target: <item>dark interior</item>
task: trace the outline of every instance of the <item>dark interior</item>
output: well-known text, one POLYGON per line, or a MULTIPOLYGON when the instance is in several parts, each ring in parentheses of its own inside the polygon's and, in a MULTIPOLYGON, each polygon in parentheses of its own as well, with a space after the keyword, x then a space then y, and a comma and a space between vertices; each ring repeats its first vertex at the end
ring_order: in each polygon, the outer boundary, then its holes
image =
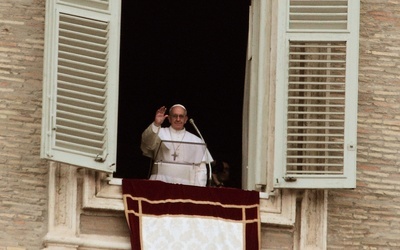
MULTIPOLYGON (((120 77, 119 94, 117 171, 113 176, 128 178, 148 178, 149 159, 143 156, 140 150, 140 140, 142 131, 153 121, 156 110, 163 105, 169 107, 176 103, 184 104, 188 111, 188 116, 194 120, 206 142, 213 158, 228 161, 231 167, 231 178, 227 186, 241 188, 242 150, 242 112, 248 26, 249 0, 154 0, 150 1, 122 0, 120 77)), ((188 122, 186 127, 190 132, 197 133, 188 122)), ((168 126, 167 119, 164 126, 168 126)))

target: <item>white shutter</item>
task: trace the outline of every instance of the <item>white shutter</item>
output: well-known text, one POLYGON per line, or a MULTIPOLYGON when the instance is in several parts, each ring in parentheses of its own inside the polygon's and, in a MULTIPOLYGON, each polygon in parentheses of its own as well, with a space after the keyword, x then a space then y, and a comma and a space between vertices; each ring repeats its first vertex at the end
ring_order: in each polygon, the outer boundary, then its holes
POLYGON ((358 58, 359 0, 337 0, 333 1, 323 0, 318 1, 285 0, 279 1, 278 40, 278 48, 276 88, 275 158, 274 167, 274 188, 354 188, 356 179, 356 153, 358 58))
POLYGON ((119 49, 120 1, 82 0, 66 0, 62 1, 48 0, 47 5, 44 70, 43 113, 42 140, 41 157, 70 164, 110 172, 115 171, 116 154, 118 73, 119 49))

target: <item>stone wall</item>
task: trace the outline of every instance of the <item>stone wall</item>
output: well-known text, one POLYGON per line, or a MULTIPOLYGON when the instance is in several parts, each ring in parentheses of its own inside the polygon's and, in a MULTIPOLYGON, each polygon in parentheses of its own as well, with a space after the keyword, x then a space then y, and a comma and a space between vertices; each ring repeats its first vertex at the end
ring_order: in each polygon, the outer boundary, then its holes
POLYGON ((361 0, 360 51, 358 119, 358 131, 357 186, 355 190, 329 192, 328 213, 328 249, 396 249, 400 248, 400 179, 400 0, 361 0))
POLYGON ((2 0, 0 4, 0 249, 41 249, 41 240, 47 229, 47 165, 39 158, 40 146, 42 86, 45 0, 2 0))
MULTIPOLYGON (((400 248, 400 167, 400 108, 400 0, 361 0, 360 50, 360 66, 358 118, 358 155, 357 188, 353 190, 329 190, 328 215, 328 249, 389 249, 400 248)), ((15 250, 30 249, 39 249, 43 247, 43 238, 47 232, 48 174, 48 164, 39 158, 40 143, 44 29, 45 0, 2 0, 0 4, 0 250, 11 249, 15 250)), ((292 249, 296 247, 296 228, 290 228, 262 225, 263 249, 292 249)), ((91 233, 97 229, 88 223, 80 230, 91 233)), ((86 212, 81 219, 91 221, 92 213, 86 212)), ((99 223, 108 223, 106 218, 99 223)))

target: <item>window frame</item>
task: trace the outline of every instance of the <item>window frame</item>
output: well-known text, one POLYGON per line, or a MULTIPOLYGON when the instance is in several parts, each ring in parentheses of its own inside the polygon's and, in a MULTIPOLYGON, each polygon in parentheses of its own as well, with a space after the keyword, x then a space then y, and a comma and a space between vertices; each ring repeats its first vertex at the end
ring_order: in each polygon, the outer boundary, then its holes
MULTIPOLYGON (((93 8, 90 4, 86 6, 79 6, 73 1, 60 1, 48 0, 46 11, 46 31, 45 40, 43 106, 43 118, 41 156, 43 158, 106 172, 115 172, 116 153, 117 121, 118 77, 121 1, 110 1, 109 10, 93 8), (113 56, 109 62, 109 77, 107 109, 115 111, 107 113, 107 142, 110 153, 105 162, 95 162, 92 157, 77 157, 73 154, 54 148, 54 126, 56 91, 55 83, 56 76, 55 63, 57 59, 57 42, 58 14, 63 11, 76 15, 84 15, 89 12, 91 17, 98 16, 110 21, 109 46, 109 54, 113 56)), ((249 49, 246 82, 245 110, 243 119, 244 129, 243 133, 244 143, 243 148, 244 162, 242 187, 246 189, 259 189, 268 193, 277 188, 353 188, 355 184, 355 172, 356 148, 351 148, 352 154, 347 158, 351 163, 346 171, 344 178, 349 184, 339 185, 337 180, 333 180, 330 186, 322 186, 327 181, 323 177, 317 186, 314 178, 310 179, 304 178, 305 182, 292 182, 287 185, 277 185, 273 180, 277 178, 282 178, 279 155, 283 151, 276 150, 282 146, 273 142, 279 132, 281 137, 284 132, 280 131, 282 121, 276 119, 275 114, 281 111, 282 107, 276 97, 276 82, 281 81, 278 69, 282 63, 281 59, 282 51, 281 41, 287 41, 282 36, 287 34, 279 31, 279 26, 287 32, 286 17, 290 0, 282 1, 252 2, 250 27, 249 32, 249 49), (274 11, 278 9, 278 14, 274 11)), ((347 57, 352 58, 353 68, 358 70, 358 47, 359 1, 348 1, 349 7, 349 25, 352 29, 351 42, 355 44, 349 52, 347 57)), ((353 120, 346 131, 346 137, 352 137, 353 145, 356 145, 356 121, 353 120)), ((351 85, 350 92, 357 93, 357 74, 353 72, 352 78, 355 84, 351 85)), ((346 113, 357 114, 356 105, 346 105, 346 113)), ((300 34, 293 34, 293 39, 300 34)), ((356 96, 352 99, 356 101, 356 96)))

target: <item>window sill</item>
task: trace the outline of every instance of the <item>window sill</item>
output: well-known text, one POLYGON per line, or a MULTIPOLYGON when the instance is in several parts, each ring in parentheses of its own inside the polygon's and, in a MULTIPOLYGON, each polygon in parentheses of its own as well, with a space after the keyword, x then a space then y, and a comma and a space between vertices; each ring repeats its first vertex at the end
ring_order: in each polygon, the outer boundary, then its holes
MULTIPOLYGON (((86 170, 83 179, 83 209, 94 209, 120 211, 124 211, 124 207, 122 195, 122 178, 114 178, 98 172, 86 170)), ((295 217, 296 195, 294 192, 287 190, 276 190, 273 195, 264 192, 260 192, 260 205, 261 221, 262 223, 278 225, 291 226, 295 225, 295 217)))
POLYGON ((110 178, 106 176, 106 174, 93 171, 89 170, 85 170, 83 176, 83 209, 98 209, 103 210, 124 211, 124 208, 122 194, 122 179, 116 178, 110 178))

